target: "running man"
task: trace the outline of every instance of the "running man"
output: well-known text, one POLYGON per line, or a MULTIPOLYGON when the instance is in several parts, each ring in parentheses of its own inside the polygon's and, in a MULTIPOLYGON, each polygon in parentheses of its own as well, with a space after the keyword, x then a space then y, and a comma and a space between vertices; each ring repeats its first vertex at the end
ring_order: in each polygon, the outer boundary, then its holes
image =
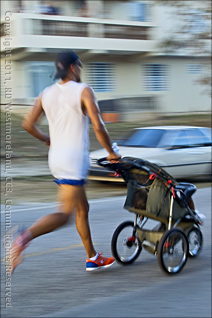
POLYGON ((75 221, 77 230, 81 238, 87 254, 86 265, 86 270, 90 271, 111 266, 116 260, 112 257, 106 258, 97 253, 93 245, 88 218, 89 206, 86 195, 84 186, 89 164, 89 126, 88 117, 90 118, 96 137, 99 142, 108 152, 107 160, 119 160, 121 156, 114 153, 108 133, 101 117, 96 97, 94 91, 86 84, 81 82, 80 74, 82 65, 77 55, 72 51, 59 53, 56 59, 56 71, 55 79, 60 79, 60 81, 48 87, 38 96, 33 107, 23 120, 23 128, 31 135, 45 143, 49 146, 49 151, 48 162, 51 173, 56 178, 55 182, 59 185, 58 192, 58 197, 60 204, 60 210, 56 213, 50 214, 39 219, 29 228, 21 232, 17 230, 11 250, 10 261, 11 273, 21 263, 22 253, 30 241, 40 236, 51 232, 65 225, 69 220, 71 216, 75 213, 75 221), (36 125, 42 114, 45 114, 48 120, 50 137, 44 134, 36 125))

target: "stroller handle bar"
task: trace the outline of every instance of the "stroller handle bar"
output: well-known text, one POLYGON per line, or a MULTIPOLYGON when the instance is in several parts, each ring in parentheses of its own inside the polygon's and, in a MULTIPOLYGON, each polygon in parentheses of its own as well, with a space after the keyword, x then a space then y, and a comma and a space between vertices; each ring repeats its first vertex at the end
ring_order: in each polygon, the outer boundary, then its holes
POLYGON ((115 162, 111 162, 107 160, 107 157, 104 157, 97 160, 98 165, 113 171, 118 172, 124 177, 125 174, 132 169, 137 169, 145 172, 151 175, 151 174, 155 174, 159 177, 165 181, 169 181, 170 185, 174 185, 178 182, 164 170, 159 166, 146 160, 140 159, 141 158, 127 157, 122 157, 119 161, 115 162))
MULTIPOLYGON (((111 162, 107 160, 107 157, 104 157, 97 160, 98 165, 99 165, 105 168, 109 168, 111 170, 115 171, 118 169, 128 170, 128 168, 123 166, 127 164, 125 163, 129 163, 132 164, 134 168, 141 169, 145 171, 150 173, 150 169, 142 165, 137 163, 134 161, 129 161, 127 157, 124 157, 120 159, 116 162, 111 163, 111 162)), ((140 161, 143 161, 143 165, 145 163, 141 158, 140 161)), ((130 158, 133 159, 137 159, 135 158, 130 158)))
POLYGON ((98 165, 105 167, 105 168, 109 166, 110 164, 110 163, 107 159, 107 157, 104 157, 97 160, 98 165))

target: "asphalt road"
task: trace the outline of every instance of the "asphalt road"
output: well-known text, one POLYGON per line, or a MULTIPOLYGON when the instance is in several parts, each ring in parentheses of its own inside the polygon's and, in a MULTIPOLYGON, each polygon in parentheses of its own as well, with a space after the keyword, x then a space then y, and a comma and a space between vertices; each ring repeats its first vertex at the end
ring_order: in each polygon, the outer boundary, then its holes
MULTIPOLYGON (((65 317, 211 317, 211 188, 200 188, 194 195, 194 199, 197 209, 206 215, 206 221, 202 229, 204 240, 203 250, 197 258, 188 260, 183 270, 179 274, 172 276, 166 274, 160 269, 156 257, 144 250, 133 264, 126 266, 122 266, 116 263, 111 268, 90 273, 85 271, 85 263, 86 255, 79 236, 75 229, 74 224, 69 225, 62 229, 39 238, 32 242, 27 249, 23 263, 19 266, 12 277, 10 294, 6 295, 8 291, 5 286, 5 268, 1 260, 2 283, 1 290, 1 300, 2 308, 1 317, 56 317, 60 318, 65 317)), ((134 215, 123 209, 125 197, 115 197, 90 201, 90 220, 93 239, 97 250, 107 256, 111 255, 110 241, 115 229, 122 221, 134 219, 134 215)), ((50 204, 33 204, 12 207, 11 217, 12 225, 21 224, 28 226, 38 218, 54 210, 54 202, 50 204)), ((5 223, 4 205, 1 216, 2 230, 1 234, 3 238, 5 223)), ((1 259, 4 257, 2 249, 1 259)))

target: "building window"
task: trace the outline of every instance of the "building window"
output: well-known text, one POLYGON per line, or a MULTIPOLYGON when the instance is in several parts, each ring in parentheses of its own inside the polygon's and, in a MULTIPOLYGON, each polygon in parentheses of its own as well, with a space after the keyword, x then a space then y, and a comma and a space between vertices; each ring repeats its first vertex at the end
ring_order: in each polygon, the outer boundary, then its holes
POLYGON ((200 64, 187 64, 186 69, 187 69, 187 73, 192 74, 201 74, 202 70, 202 65, 200 64))
POLYGON ((148 21, 148 4, 146 3, 135 2, 131 2, 127 4, 129 5, 128 6, 129 18, 131 21, 135 21, 146 22, 148 21))
POLYGON ((54 63, 50 62, 30 62, 29 65, 30 75, 32 84, 31 97, 35 97, 48 86, 53 84, 55 82, 53 81, 55 70, 54 63))
POLYGON ((96 62, 98 63, 88 63, 86 66, 86 80, 89 85, 97 92, 107 92, 114 91, 115 89, 114 85, 115 85, 114 65, 110 63, 96 62))
POLYGON ((163 64, 145 64, 144 66, 145 82, 145 86, 146 90, 151 91, 164 91, 168 90, 168 66, 163 64))

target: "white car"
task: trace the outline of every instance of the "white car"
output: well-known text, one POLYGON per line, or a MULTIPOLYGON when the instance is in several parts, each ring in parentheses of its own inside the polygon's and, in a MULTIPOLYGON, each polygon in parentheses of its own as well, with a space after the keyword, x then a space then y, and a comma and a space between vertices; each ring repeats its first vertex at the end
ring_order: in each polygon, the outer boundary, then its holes
MULTIPOLYGON (((206 178, 211 180, 212 154, 211 128, 204 127, 184 126, 156 126, 154 127, 150 127, 138 128, 131 130, 127 138, 117 141, 120 155, 123 157, 128 156, 142 159, 150 161, 160 166, 176 179, 192 179, 197 177, 206 178)), ((101 149, 90 152, 90 162, 89 179, 107 181, 118 181, 123 182, 123 178, 115 178, 113 172, 101 167, 97 163, 97 159, 108 156, 106 149, 101 149)))

